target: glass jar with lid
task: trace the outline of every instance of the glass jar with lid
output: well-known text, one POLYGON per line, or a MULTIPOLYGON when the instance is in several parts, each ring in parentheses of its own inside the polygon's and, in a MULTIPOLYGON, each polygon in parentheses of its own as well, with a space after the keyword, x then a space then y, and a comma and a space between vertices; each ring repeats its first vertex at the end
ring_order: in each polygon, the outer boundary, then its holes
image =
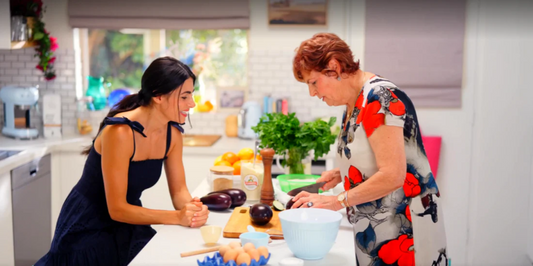
POLYGON ((209 177, 211 190, 214 191, 219 191, 221 190, 233 188, 233 182, 234 184, 233 175, 234 169, 233 167, 225 166, 212 166, 210 169, 210 173, 209 177))

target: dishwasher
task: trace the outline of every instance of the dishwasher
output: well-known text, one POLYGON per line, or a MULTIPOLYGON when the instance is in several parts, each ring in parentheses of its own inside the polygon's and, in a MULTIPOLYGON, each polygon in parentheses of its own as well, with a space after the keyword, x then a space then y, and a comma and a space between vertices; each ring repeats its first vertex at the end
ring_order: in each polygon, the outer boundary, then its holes
POLYGON ((11 173, 12 195, 13 230, 15 266, 30 266, 34 264, 50 250, 51 238, 51 156, 47 155, 40 158, 13 169, 11 173))

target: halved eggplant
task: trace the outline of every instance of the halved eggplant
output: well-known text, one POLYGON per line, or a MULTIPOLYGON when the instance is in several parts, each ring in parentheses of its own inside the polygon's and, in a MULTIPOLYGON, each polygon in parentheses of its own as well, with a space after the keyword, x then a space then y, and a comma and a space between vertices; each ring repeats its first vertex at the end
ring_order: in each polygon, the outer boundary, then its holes
POLYGON ((200 199, 203 204, 207 206, 209 210, 216 211, 221 211, 226 210, 231 207, 232 203, 232 200, 230 196, 226 194, 222 193, 213 193, 205 196, 200 199))
POLYGON ((223 193, 231 197, 232 201, 232 205, 231 206, 232 208, 236 207, 241 206, 245 203, 247 198, 246 194, 243 190, 234 188, 230 189, 226 189, 218 191, 211 192, 207 195, 210 195, 216 193, 223 193))

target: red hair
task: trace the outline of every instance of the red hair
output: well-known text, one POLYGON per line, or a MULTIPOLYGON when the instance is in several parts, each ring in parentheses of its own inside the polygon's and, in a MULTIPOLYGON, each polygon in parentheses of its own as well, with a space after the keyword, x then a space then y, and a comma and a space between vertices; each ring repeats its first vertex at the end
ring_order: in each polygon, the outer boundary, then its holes
POLYGON ((317 33, 311 38, 302 42, 296 52, 293 62, 293 72, 294 76, 298 81, 303 82, 303 73, 308 73, 314 70, 325 74, 333 72, 336 76, 337 74, 334 70, 328 69, 328 64, 331 59, 336 59, 340 65, 340 73, 354 74, 359 68, 359 60, 355 63, 352 52, 347 44, 335 34, 331 33, 317 33))

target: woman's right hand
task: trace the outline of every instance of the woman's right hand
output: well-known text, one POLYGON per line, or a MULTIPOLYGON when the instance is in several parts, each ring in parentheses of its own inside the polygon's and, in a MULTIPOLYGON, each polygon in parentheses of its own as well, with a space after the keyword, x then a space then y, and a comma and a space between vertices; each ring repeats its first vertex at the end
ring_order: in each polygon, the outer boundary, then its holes
POLYGON ((321 177, 316 180, 316 183, 322 182, 326 182, 326 183, 322 188, 321 186, 322 191, 326 191, 333 188, 342 181, 340 173, 340 170, 337 168, 331 170, 322 172, 322 173, 321 177))
POLYGON ((199 200, 197 201, 194 200, 189 203, 186 203, 182 209, 178 211, 178 217, 179 219, 178 224, 183 226, 192 227, 199 227, 205 224, 207 220, 209 212, 207 206, 202 204, 199 200))

